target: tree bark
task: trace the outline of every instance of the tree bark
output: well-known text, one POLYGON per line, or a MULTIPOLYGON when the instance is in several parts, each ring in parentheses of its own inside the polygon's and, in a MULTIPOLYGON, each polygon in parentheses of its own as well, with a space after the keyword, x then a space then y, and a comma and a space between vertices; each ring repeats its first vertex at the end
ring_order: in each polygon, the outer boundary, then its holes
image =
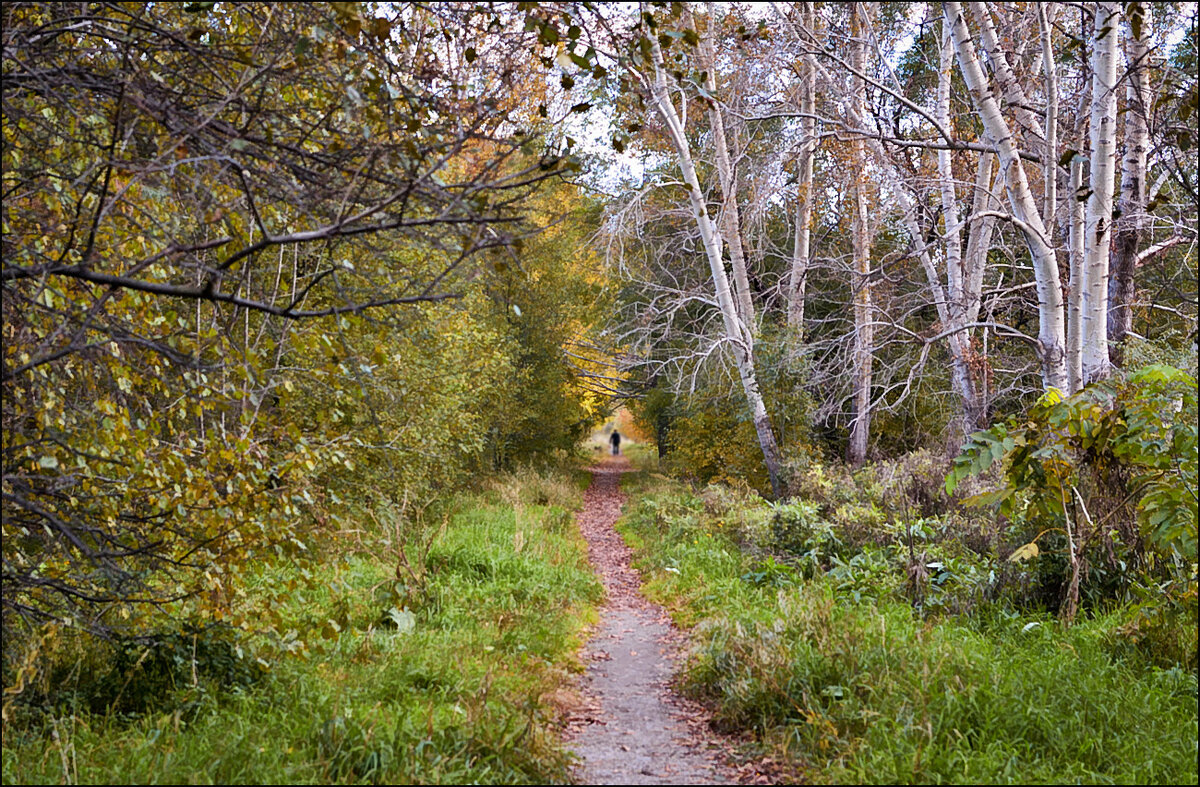
MULTIPOLYGON (((865 144, 860 136, 852 140, 852 164, 855 168, 853 191, 855 203, 852 232, 854 268, 854 339, 852 365, 854 413, 848 449, 848 461, 855 466, 861 466, 866 460, 870 424, 874 329, 873 325, 869 219, 867 208, 865 167, 866 163, 865 144)), ((861 73, 865 64, 864 5, 855 2, 852 14, 850 46, 852 66, 861 73)), ((861 118, 865 117, 865 85, 860 79, 854 79, 851 100, 851 115, 861 118)))
POLYGON ((1037 5, 1041 35, 1046 102, 1045 119, 1045 154, 1043 162, 1044 190, 1043 209, 1043 223, 1048 232, 1052 232, 1055 225, 1055 216, 1057 204, 1058 152, 1057 143, 1058 112, 1059 106, 1056 68, 1051 38, 1053 21, 1057 11, 1056 7, 1047 3, 1037 5))
POLYGON ((995 141, 1002 171, 1005 175, 1006 190, 1015 223, 1022 232, 1030 251, 1038 294, 1039 326, 1038 344, 1044 386, 1063 389, 1067 386, 1063 298, 1056 256, 1035 201, 1010 128, 1004 117, 985 77, 973 42, 967 29, 960 3, 947 1, 943 6, 946 21, 950 28, 959 65, 986 134, 995 141))
POLYGON ((1128 72, 1125 113, 1125 151, 1122 164, 1120 195, 1118 206, 1120 215, 1116 223, 1109 283, 1108 336, 1113 361, 1120 364, 1122 360, 1122 344, 1132 328, 1132 304, 1135 294, 1135 273, 1146 221, 1147 185, 1148 118, 1153 102, 1153 91, 1146 71, 1149 52, 1147 38, 1151 22, 1151 9, 1148 3, 1130 3, 1127 9, 1126 61, 1128 72))
POLYGON ((1045 140, 1046 134, 1023 89, 1017 79, 1008 61, 1007 53, 999 41, 988 5, 981 2, 971 2, 970 6, 980 26, 983 45, 988 57, 993 74, 1005 100, 1012 109, 1020 125, 1040 140, 1045 140))
MULTIPOLYGON (((957 329, 968 323, 968 310, 972 307, 978 313, 979 291, 969 292, 971 280, 982 282, 982 270, 977 277, 968 274, 963 254, 961 221, 950 150, 937 150, 937 164, 944 226, 947 293, 948 300, 946 314, 942 319, 944 329, 957 329)), ((971 366, 971 338, 969 330, 957 330, 947 338, 951 356, 952 385, 960 397, 963 407, 964 433, 980 427, 983 414, 978 388, 971 366)), ((944 128, 951 129, 950 106, 954 55, 952 37, 948 26, 943 21, 943 31, 939 53, 939 69, 936 116, 944 128)), ((982 153, 980 161, 981 167, 985 162, 990 175, 990 156, 982 153)), ((982 265, 983 259, 972 259, 973 265, 982 265)))
MULTIPOLYGON (((799 111, 802 117, 801 121, 802 139, 797 159, 797 196, 792 263, 790 269, 787 323, 798 335, 803 336, 807 273, 810 263, 813 163, 813 157, 816 145, 815 92, 815 82, 816 70, 810 54, 804 54, 802 62, 802 73, 799 82, 799 111)), ((801 27, 811 31, 815 17, 811 3, 801 3, 801 27)))
POLYGON ((1106 378, 1110 372, 1108 345, 1108 287, 1114 184, 1116 165, 1116 111, 1117 55, 1121 14, 1119 2, 1101 2, 1096 5, 1092 57, 1092 98, 1090 127, 1091 157, 1089 179, 1090 195, 1088 199, 1084 238, 1084 302, 1082 356, 1082 384, 1106 378))
POLYGON ((1068 315, 1067 353, 1068 393, 1074 393, 1082 387, 1082 360, 1084 292, 1084 259, 1085 195, 1083 191, 1083 158, 1081 154, 1075 154, 1070 165, 1068 227, 1068 237, 1070 280, 1068 315))

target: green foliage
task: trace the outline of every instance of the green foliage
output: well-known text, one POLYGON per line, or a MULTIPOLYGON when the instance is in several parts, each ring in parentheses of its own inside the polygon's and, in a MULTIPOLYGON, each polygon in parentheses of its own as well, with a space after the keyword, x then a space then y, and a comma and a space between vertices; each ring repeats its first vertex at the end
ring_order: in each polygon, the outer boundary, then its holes
POLYGON ((974 496, 973 502, 997 505, 1000 513, 1020 526, 1028 544, 1012 556, 1014 560, 1037 557, 1047 544, 1038 540, 1049 533, 1060 532, 1067 537, 1068 562, 1073 566, 1068 595, 1079 585, 1079 562, 1090 548, 1106 544, 1110 556, 1109 565, 1128 575, 1122 578, 1122 589, 1142 577, 1162 576, 1164 571, 1185 585, 1194 580, 1197 544, 1197 468, 1196 379, 1173 367, 1155 365, 1086 389, 1065 399, 1055 389, 1047 393, 1024 416, 971 435, 946 479, 946 491, 953 491, 963 479, 1003 462, 1003 484, 994 491, 974 496))
MULTIPOLYGON (((251 597, 292 586, 273 610, 282 639, 299 644, 289 651, 264 634, 241 634, 235 642, 260 671, 254 682, 227 681, 186 709, 181 702, 194 695, 191 662, 221 677, 223 650, 213 646, 206 657, 203 642, 193 655, 193 639, 185 634, 152 658, 162 660, 175 678, 154 684, 129 682, 130 691, 163 691, 160 701, 119 718, 101 709, 59 707, 36 727, 18 723, 21 698, 7 705, 3 769, 7 780, 34 783, 69 781, 120 783, 172 782, 279 783, 547 783, 567 780, 569 761, 554 732, 558 712, 549 699, 565 685, 583 625, 602 593, 577 534, 565 524, 582 497, 579 477, 520 474, 499 478, 494 491, 461 501, 428 552, 424 594, 407 597, 411 626, 401 629, 384 620, 396 596, 378 592, 396 583, 394 523, 411 542, 419 535, 417 525, 379 516, 381 525, 347 524, 345 536, 358 550, 307 569, 287 559, 261 565, 247 578, 246 593, 251 597)), ((45 643, 40 655, 79 670, 69 659, 84 655, 45 643)), ((83 665, 83 670, 118 663, 106 655, 83 665)))
MULTIPOLYGON (((5 266, 3 286, 3 632, 6 642, 48 624, 85 629, 123 642, 180 630, 180 623, 254 625, 270 617, 263 609, 231 612, 253 560, 319 551, 339 521, 390 508, 412 517, 468 482, 496 450, 507 464, 568 450, 599 409, 562 351, 568 342, 587 342, 605 284, 585 243, 596 218, 576 187, 558 180, 567 160, 514 120, 495 95, 442 90, 449 72, 429 47, 474 38, 497 17, 450 4, 440 11, 356 4, 214 4, 78 7, 35 3, 4 7, 3 149, 5 266), (555 178, 552 197, 533 196, 555 178)), ((526 68, 529 53, 519 35, 485 51, 451 79, 490 85, 526 68)), ((5 682, 16 668, 5 651, 5 682)))
POLYGON ((596 229, 597 209, 573 184, 555 183, 525 204, 530 237, 516 249, 493 252, 485 289, 487 297, 487 322, 499 338, 511 366, 504 380, 495 382, 489 404, 477 411, 485 420, 479 433, 484 437, 484 455, 491 465, 486 470, 509 469, 527 462, 550 463, 561 453, 570 453, 596 423, 606 402, 589 387, 584 375, 600 370, 580 356, 605 314, 608 296, 605 277, 598 272, 599 262, 587 242, 596 229))
POLYGON ((771 520, 772 547, 791 556, 793 561, 802 568, 805 576, 810 576, 829 566, 831 561, 842 554, 843 544, 832 524, 818 518, 818 505, 807 501, 793 501, 788 503, 773 505, 771 520))
POLYGON ((787 558, 763 554, 754 536, 770 541, 772 528, 755 525, 765 516, 819 543, 825 526, 810 501, 775 507, 708 488, 699 499, 663 479, 628 479, 638 504, 619 524, 648 577, 646 592, 670 608, 678 621, 695 626, 685 686, 714 706, 717 723, 728 731, 753 734, 756 749, 790 769, 794 780, 837 783, 988 783, 1150 781, 1196 782, 1197 690, 1194 660, 1160 658, 1196 633, 1184 609, 1195 597, 1179 599, 1181 613, 1169 619, 1134 606, 1094 615, 1069 628, 1040 611, 1021 613, 1005 604, 983 604, 1005 581, 998 574, 1016 565, 999 566, 958 543, 961 522, 948 515, 883 526, 892 532, 857 546, 844 545, 806 579, 787 558), (911 596, 916 566, 923 591, 916 610, 911 596), (729 523, 744 523, 731 534, 729 523))
POLYGON ((643 434, 653 435, 660 458, 667 455, 671 452, 673 423, 676 414, 675 397, 668 389, 658 385, 644 392, 641 396, 628 402, 627 406, 633 416, 636 425, 643 434))
POLYGON ((668 467, 674 472, 702 485, 714 480, 733 481, 738 478, 765 494, 770 487, 755 428, 738 401, 725 398, 706 400, 696 398, 685 403, 677 400, 674 408, 675 415, 670 422, 670 446, 668 467))

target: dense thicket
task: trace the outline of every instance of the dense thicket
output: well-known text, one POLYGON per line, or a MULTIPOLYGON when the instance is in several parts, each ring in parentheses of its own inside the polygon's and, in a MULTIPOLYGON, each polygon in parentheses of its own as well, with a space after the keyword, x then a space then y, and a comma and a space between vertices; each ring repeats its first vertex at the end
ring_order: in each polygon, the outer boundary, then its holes
POLYGON ((6 638, 50 622, 117 636, 153 636, 156 608, 203 626, 223 619, 238 588, 237 571, 256 554, 305 551, 319 529, 387 500, 409 518, 480 468, 506 467, 571 447, 599 410, 562 347, 587 338, 604 280, 587 273, 585 198, 560 179, 573 163, 537 130, 550 125, 514 95, 522 83, 554 104, 529 51, 537 42, 508 16, 446 4, 371 10, 355 5, 183 5, 14 3, 4 6, 3 624, 6 638))

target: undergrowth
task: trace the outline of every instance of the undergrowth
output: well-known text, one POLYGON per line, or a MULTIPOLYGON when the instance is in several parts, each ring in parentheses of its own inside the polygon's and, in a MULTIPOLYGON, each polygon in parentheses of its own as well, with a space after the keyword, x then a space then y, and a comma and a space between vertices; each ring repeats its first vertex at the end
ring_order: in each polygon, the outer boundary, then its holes
POLYGON ((1197 783, 1197 682, 1194 661, 1195 608, 1158 621, 1159 639, 1139 635, 1138 621, 1146 618, 1135 604, 1095 606, 1069 627, 1047 609, 1038 610, 1018 577, 997 574, 1034 571, 970 549, 970 525, 914 507, 909 520, 891 523, 882 517, 846 529, 835 521, 847 508, 872 508, 838 486, 845 501, 766 504, 748 491, 713 485, 697 493, 657 475, 626 476, 632 503, 619 527, 640 558, 648 594, 693 631, 693 650, 682 680, 687 690, 711 703, 717 725, 731 732, 752 732, 761 752, 789 764, 798 778, 828 783, 949 783, 1128 782, 1197 783))
POLYGON ((587 477, 577 474, 552 477, 527 472, 495 479, 487 491, 458 501, 442 518, 420 527, 395 511, 376 510, 373 519, 345 529, 342 549, 329 548, 319 559, 260 564, 243 590, 242 604, 270 599, 251 631, 226 626, 91 654, 70 647, 71 631, 46 632, 28 663, 43 661, 20 694, 6 697, 3 760, 5 783, 535 783, 567 780, 569 761, 557 738, 552 697, 573 668, 580 629, 602 593, 571 520, 587 477), (237 667, 228 680, 220 670, 237 667))

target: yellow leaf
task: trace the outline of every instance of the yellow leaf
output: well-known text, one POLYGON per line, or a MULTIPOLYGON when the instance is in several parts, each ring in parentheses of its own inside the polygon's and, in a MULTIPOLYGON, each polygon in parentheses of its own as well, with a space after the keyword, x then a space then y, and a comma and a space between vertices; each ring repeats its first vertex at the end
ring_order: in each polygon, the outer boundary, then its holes
POLYGON ((1031 542, 1016 549, 1009 557, 1009 561, 1014 562, 1018 562, 1036 557, 1040 551, 1036 542, 1031 542))

